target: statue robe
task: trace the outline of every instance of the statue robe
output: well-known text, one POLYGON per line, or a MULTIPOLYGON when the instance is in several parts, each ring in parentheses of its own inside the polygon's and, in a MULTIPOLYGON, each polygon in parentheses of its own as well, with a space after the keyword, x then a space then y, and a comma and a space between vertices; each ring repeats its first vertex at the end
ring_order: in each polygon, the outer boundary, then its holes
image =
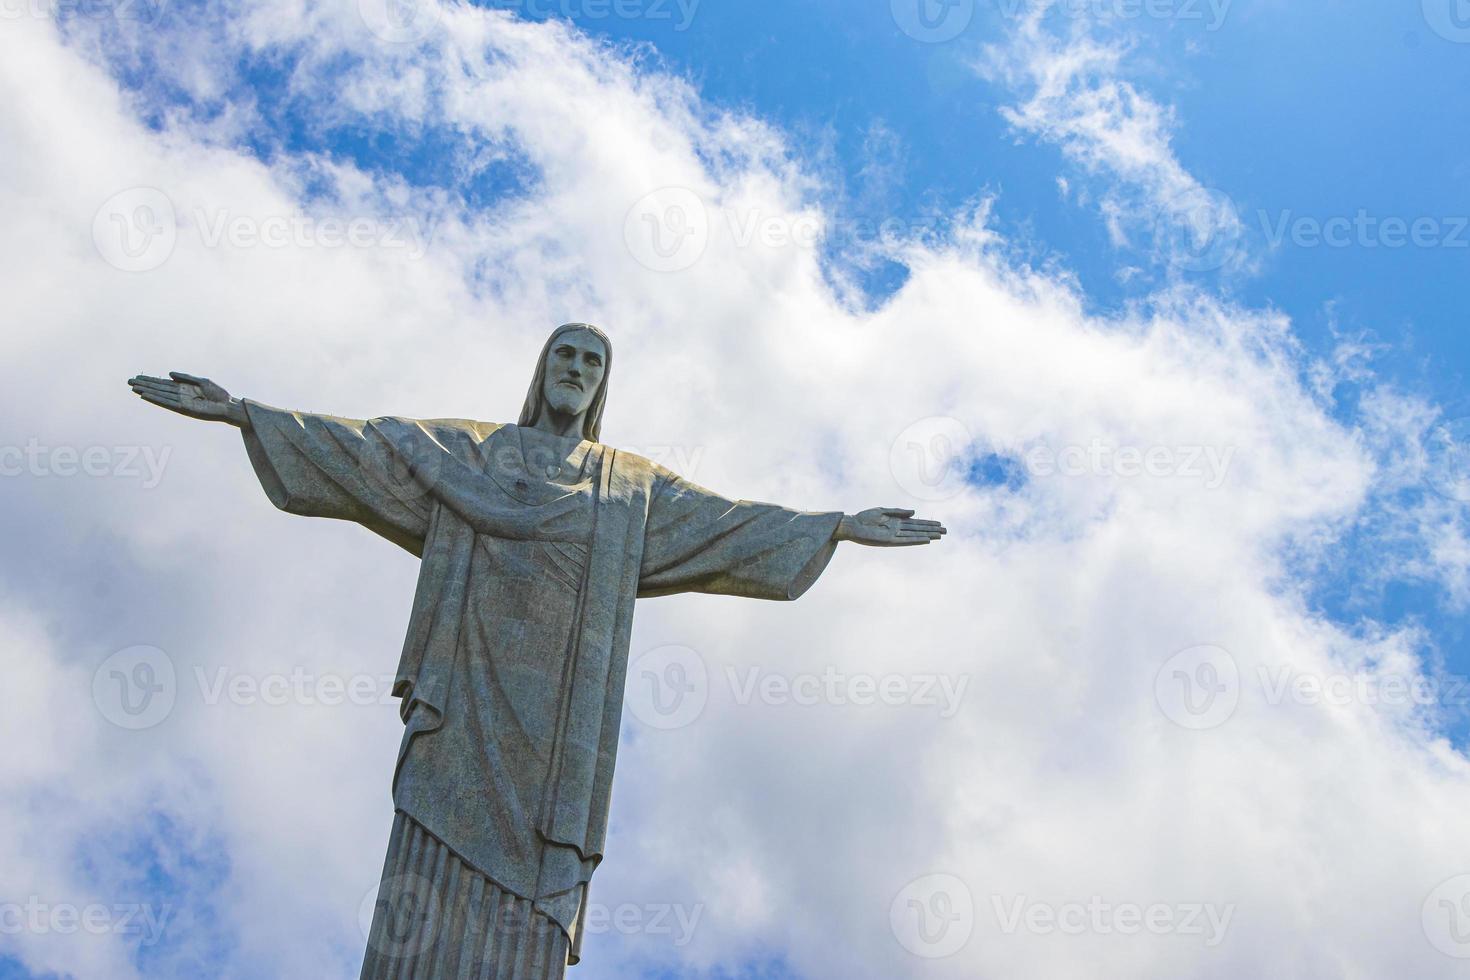
POLYGON ((831 559, 840 513, 801 513, 769 504, 727 500, 639 456, 582 440, 549 467, 526 458, 518 427, 461 420, 347 419, 281 411, 246 400, 245 444, 258 477, 272 503, 290 513, 355 521, 421 558, 421 569, 395 686, 405 727, 393 783, 396 818, 362 977, 558 977, 578 959, 588 883, 603 855, 635 597, 697 592, 777 600, 794 600, 808 589, 831 559))

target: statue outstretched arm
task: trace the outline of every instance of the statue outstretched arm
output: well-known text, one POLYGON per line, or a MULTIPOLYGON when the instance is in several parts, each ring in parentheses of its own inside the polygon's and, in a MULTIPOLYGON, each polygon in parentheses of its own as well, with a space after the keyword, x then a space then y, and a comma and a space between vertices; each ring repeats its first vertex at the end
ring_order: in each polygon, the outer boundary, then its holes
POLYGON ((356 522, 418 556, 421 552, 432 516, 433 500, 410 474, 419 448, 430 441, 427 436, 394 443, 374 422, 279 410, 230 396, 224 388, 205 378, 170 371, 169 379, 139 375, 128 382, 133 391, 146 401, 188 417, 228 423, 241 429, 248 455, 265 492, 275 507, 296 515, 356 522))
POLYGON ((731 500, 667 472, 657 483, 650 501, 639 586, 639 595, 650 596, 692 591, 789 601, 803 594, 823 571, 840 541, 876 546, 899 547, 931 543, 946 532, 938 522, 914 519, 911 511, 884 507, 855 514, 801 512, 772 504, 731 500))
POLYGON ((169 372, 169 379, 140 375, 129 379, 128 383, 133 392, 148 402, 189 417, 202 420, 224 422, 243 429, 249 426, 248 415, 242 400, 233 397, 224 388, 208 379, 177 372, 169 372))
POLYGON ((914 518, 914 510, 891 508, 873 508, 854 515, 844 515, 833 535, 835 541, 849 541, 859 544, 878 547, 901 547, 928 544, 939 540, 948 530, 938 521, 914 518))

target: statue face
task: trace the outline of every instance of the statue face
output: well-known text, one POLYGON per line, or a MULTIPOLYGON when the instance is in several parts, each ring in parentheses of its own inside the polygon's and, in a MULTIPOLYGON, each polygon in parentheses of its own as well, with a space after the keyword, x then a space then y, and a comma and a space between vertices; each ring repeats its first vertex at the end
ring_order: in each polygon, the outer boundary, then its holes
POLYGON ((543 394, 547 404, 556 413, 575 416, 585 413, 590 407, 604 377, 606 357, 606 350, 601 340, 587 330, 569 330, 557 338, 547 355, 543 394))

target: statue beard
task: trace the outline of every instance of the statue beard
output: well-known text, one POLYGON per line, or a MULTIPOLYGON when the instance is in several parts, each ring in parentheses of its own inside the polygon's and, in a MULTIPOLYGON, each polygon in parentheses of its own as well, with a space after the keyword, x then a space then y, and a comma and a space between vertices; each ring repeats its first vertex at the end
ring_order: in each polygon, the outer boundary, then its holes
POLYGON ((585 414, 590 408, 593 397, 584 391, 563 387, 559 385, 552 385, 544 397, 545 406, 559 415, 574 416, 585 414))

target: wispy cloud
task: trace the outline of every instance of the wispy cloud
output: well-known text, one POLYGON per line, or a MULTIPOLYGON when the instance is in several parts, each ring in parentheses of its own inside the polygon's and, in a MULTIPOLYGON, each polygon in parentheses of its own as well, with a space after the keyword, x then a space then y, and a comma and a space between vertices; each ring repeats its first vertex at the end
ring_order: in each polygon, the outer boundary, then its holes
POLYGON ((1068 160, 1088 176, 1100 178, 1097 205, 1115 245, 1142 248, 1172 272, 1236 271, 1247 259, 1242 247, 1242 222, 1228 196, 1205 185, 1180 162, 1172 146, 1176 123, 1173 110, 1130 81, 1126 60, 1134 44, 1128 35, 1105 29, 1107 24, 1085 10, 1052 16, 1072 5, 1053 2, 1033 4, 1012 20, 1006 40, 986 47, 975 68, 1019 100, 1000 111, 1017 133, 1058 145, 1068 160))

